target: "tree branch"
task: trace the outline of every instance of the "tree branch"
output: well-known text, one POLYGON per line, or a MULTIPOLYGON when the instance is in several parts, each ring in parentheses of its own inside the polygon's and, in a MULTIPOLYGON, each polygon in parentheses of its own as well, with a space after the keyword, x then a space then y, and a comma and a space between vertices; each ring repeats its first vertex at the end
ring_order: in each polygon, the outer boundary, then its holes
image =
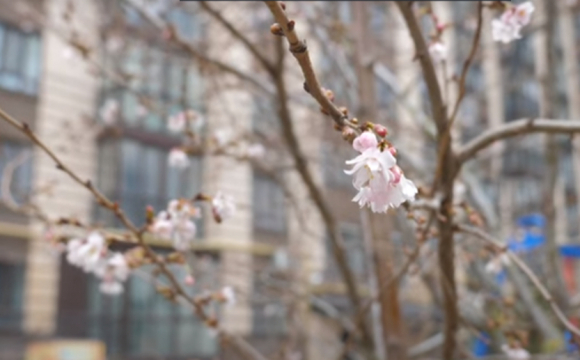
POLYGON ((294 23, 289 20, 285 12, 281 7, 278 1, 264 1, 272 13, 276 21, 281 27, 283 32, 287 39, 290 46, 289 49, 297 61, 301 68, 305 79, 305 89, 319 104, 324 110, 328 112, 334 121, 341 126, 348 125, 356 129, 355 125, 350 123, 347 118, 336 105, 331 102, 323 92, 322 88, 314 71, 307 47, 305 41, 300 40, 294 29, 294 23))
POLYGON ((201 1, 200 4, 203 9, 207 12, 221 24, 228 29, 228 30, 232 35, 243 43, 246 47, 258 60, 266 70, 271 74, 274 70, 273 64, 261 53, 255 45, 251 43, 247 37, 245 36, 237 29, 217 11, 213 8, 205 1, 201 1))
POLYGON ((532 133, 556 133, 567 134, 580 133, 580 120, 560 120, 538 119, 529 118, 531 119, 522 119, 506 123, 506 124, 496 128, 488 130, 461 147, 457 154, 457 158, 460 163, 466 162, 473 157, 480 151, 493 144, 494 142, 514 137, 532 133))
POLYGON ((580 329, 579 329, 569 321, 564 313, 557 304, 552 296, 542 282, 525 263, 514 253, 507 249, 507 247, 498 240, 478 228, 466 225, 455 225, 456 230, 469 234, 492 245, 496 250, 504 252, 508 255, 510 259, 528 278, 537 289, 546 302, 548 302, 553 312, 564 326, 571 332, 580 337, 580 329))
MULTIPOLYGON (((28 124, 17 120, 0 108, 0 118, 24 134, 56 163, 57 168, 67 174, 72 180, 88 190, 92 194, 99 204, 112 212, 121 222, 124 226, 136 236, 138 243, 144 250, 147 256, 158 268, 171 284, 177 296, 184 298, 195 310, 198 316, 203 320, 209 319, 201 303, 187 293, 164 262, 145 241, 143 235, 143 230, 138 228, 125 214, 118 204, 109 199, 95 187, 90 180, 84 180, 70 168, 61 161, 56 154, 45 145, 34 133, 28 124)), ((253 349, 249 343, 237 336, 229 335, 220 330, 223 336, 234 339, 232 342, 242 354, 250 354, 249 348, 253 350, 251 353, 254 360, 267 360, 263 356, 253 349)))

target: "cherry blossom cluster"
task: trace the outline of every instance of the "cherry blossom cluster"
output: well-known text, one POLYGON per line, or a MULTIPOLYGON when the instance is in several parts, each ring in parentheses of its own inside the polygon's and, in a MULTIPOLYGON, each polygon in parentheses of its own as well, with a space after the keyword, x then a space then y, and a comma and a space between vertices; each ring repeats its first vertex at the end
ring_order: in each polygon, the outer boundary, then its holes
MULTIPOLYGON (((184 199, 178 199, 169 202, 166 210, 159 212, 152 221, 150 225, 149 230, 154 234, 165 240, 171 241, 174 248, 179 251, 187 251, 190 247, 197 234, 197 227, 194 220, 201 218, 201 209, 195 206, 191 201, 184 199)), ((211 202, 211 208, 212 214, 216 222, 220 223, 224 220, 233 216, 236 210, 236 206, 232 197, 219 191, 214 197, 199 195, 196 200, 211 202)))
POLYGON ((67 243, 66 250, 66 258, 69 263, 80 268, 84 271, 96 275, 101 281, 100 290, 106 294, 115 295, 123 292, 123 284, 128 278, 130 270, 128 263, 124 255, 118 252, 109 252, 105 238, 98 231, 93 231, 85 238, 76 238, 72 239, 67 243))
POLYGON ((346 174, 353 176, 353 185, 358 192, 353 199, 360 207, 369 206, 374 213, 384 213, 390 208, 396 208, 406 201, 413 201, 418 191, 414 183, 406 178, 401 169, 397 165, 395 155, 397 150, 384 141, 379 142, 375 134, 370 131, 365 131, 353 140, 353 148, 360 153, 356 158, 346 161, 346 165, 352 165, 351 170, 345 170, 346 174))
POLYGON ((532 14, 535 8, 531 2, 526 2, 515 6, 507 5, 508 7, 504 12, 499 19, 494 19, 491 24, 492 26, 492 36, 494 40, 504 43, 508 43, 521 38, 520 32, 522 27, 530 23, 532 14))

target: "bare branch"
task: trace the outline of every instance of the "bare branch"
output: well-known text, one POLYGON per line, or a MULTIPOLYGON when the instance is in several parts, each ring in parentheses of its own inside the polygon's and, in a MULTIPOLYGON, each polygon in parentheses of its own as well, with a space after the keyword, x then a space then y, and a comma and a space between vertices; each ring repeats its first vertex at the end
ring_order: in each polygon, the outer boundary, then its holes
POLYGON ((232 35, 243 43, 246 47, 258 60, 266 70, 271 73, 275 70, 272 64, 258 49, 254 44, 252 44, 246 36, 236 28, 233 25, 233 24, 223 17, 220 12, 219 12, 212 7, 205 1, 201 1, 200 4, 203 9, 207 12, 221 24, 228 29, 228 30, 232 35))
POLYGON ((476 155, 480 151, 486 148, 497 141, 532 133, 538 133, 567 134, 580 133, 580 121, 574 120, 561 120, 539 119, 529 118, 531 119, 522 119, 506 123, 505 125, 487 131, 470 141, 459 149, 457 156, 459 163, 467 161, 476 155))
POLYGON ((456 225, 456 230, 469 234, 490 244, 499 251, 505 252, 516 266, 523 272, 538 290, 546 302, 548 302, 554 313, 563 325, 570 331, 580 337, 580 329, 579 329, 569 321, 564 313, 557 304, 552 296, 542 282, 524 262, 514 253, 507 249, 506 245, 502 244, 501 242, 485 232, 475 227, 464 225, 456 225))
POLYGON ((275 19, 280 26, 290 45, 289 49, 301 67, 305 80, 306 91, 310 93, 324 110, 326 110, 337 124, 341 126, 346 125, 350 125, 347 118, 336 105, 331 102, 323 92, 322 88, 314 71, 307 47, 305 42, 300 40, 294 29, 294 22, 289 19, 284 11, 281 7, 278 1, 264 1, 274 16, 275 19))

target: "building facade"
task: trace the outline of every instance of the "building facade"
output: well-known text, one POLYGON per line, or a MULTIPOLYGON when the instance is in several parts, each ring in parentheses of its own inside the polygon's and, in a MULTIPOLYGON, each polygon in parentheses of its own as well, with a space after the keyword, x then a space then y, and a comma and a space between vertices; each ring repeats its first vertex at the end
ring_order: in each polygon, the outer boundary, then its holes
MULTIPOLYGON (((241 296, 235 306, 218 310, 224 327, 245 337, 266 353, 275 354, 288 334, 288 321, 296 316, 307 323, 307 348, 310 359, 327 358, 329 351, 341 351, 341 323, 310 303, 312 294, 347 312, 349 307, 345 289, 335 263, 325 227, 296 171, 279 171, 275 179, 251 164, 220 155, 194 154, 186 171, 178 171, 167 166, 167 152, 182 141, 166 130, 165 118, 182 109, 193 108, 208 118, 205 135, 232 125, 237 133, 265 132, 266 140, 281 141, 275 106, 246 88, 234 75, 220 75, 220 84, 212 81, 213 71, 190 60, 187 52, 159 40, 159 29, 149 26, 142 15, 113 1, 86 1, 74 8, 74 16, 64 16, 71 8, 67 0, 27 1, 26 11, 6 0, 0 3, 0 108, 31 125, 38 136, 83 179, 93 179, 106 196, 118 200, 133 222, 142 224, 147 204, 161 210, 170 199, 221 190, 235 197, 239 209, 235 217, 218 226, 207 213, 199 224, 200 240, 193 245, 191 261, 199 288, 215 289, 222 285, 233 285, 241 296), (95 67, 69 45, 74 37, 91 46, 90 58, 129 76, 117 82, 95 75, 95 67), (114 127, 106 127, 98 116, 102 105, 114 98, 120 105, 120 116, 114 127), (119 50, 111 51, 101 37, 103 27, 125 34, 135 34, 119 50), (39 11, 46 15, 42 24, 25 20, 39 11), (283 284, 290 296, 281 296, 276 284, 283 284), (126 22, 111 15, 124 10, 126 22), (143 116, 141 106, 154 109, 143 116)), ((230 354, 190 311, 165 301, 144 279, 133 275, 122 297, 112 298, 99 294, 95 280, 69 265, 47 245, 43 223, 0 206, 0 356, 19 358, 28 342, 41 339, 86 338, 103 340, 111 359, 206 358, 230 354)), ((396 135, 395 146, 424 161, 418 165, 428 167, 433 145, 415 120, 430 113, 418 65, 410 61, 414 55, 413 44, 394 6, 381 2, 369 6, 370 25, 378 50, 374 57, 378 116, 396 135), (386 38, 380 35, 386 32, 397 35, 386 38)), ((465 102, 474 106, 461 113, 469 122, 456 129, 467 140, 483 128, 537 113, 535 105, 533 35, 505 49, 490 40, 486 24, 482 41, 482 58, 477 58, 467 86, 484 98, 469 94, 465 102), (502 89, 502 71, 507 71, 523 85, 502 89)), ((373 287, 367 281, 372 272, 358 206, 350 201, 354 194, 349 177, 343 175, 344 160, 353 155, 328 124, 312 125, 312 108, 297 106, 292 109, 297 134, 308 154, 314 154, 310 169, 337 219, 344 239, 348 262, 364 295, 373 287)), ((111 215, 97 207, 90 194, 55 168, 53 161, 21 135, 0 122, 0 170, 26 150, 31 154, 13 174, 10 191, 17 204, 25 201, 31 190, 48 189, 33 196, 38 206, 53 217, 71 217, 113 228, 120 226, 111 215)), ((481 167, 493 175, 479 184, 491 200, 492 216, 501 197, 513 213, 502 217, 508 230, 520 211, 541 210, 534 170, 538 153, 497 150, 501 155, 481 167)), ((241 70, 254 73, 257 65, 241 43, 232 40, 220 24, 203 18, 192 3, 169 15, 180 33, 210 56, 232 59, 241 70)), ((461 11, 473 13, 474 4, 464 2, 457 6, 442 2, 433 7, 442 20, 455 23, 444 40, 461 51, 449 55, 448 73, 459 72, 473 29, 461 11)), ((316 62, 324 72, 323 81, 336 92, 337 100, 356 110, 358 91, 349 91, 349 73, 343 83, 335 75, 335 53, 314 41, 308 42, 316 62)), ((563 185, 558 187, 569 212, 558 215, 561 223, 565 217, 571 233, 566 241, 577 241, 577 200, 571 148, 563 148, 563 185)), ((409 280, 400 297, 415 303, 429 303, 430 292, 409 280)), ((346 28, 354 22, 349 2, 336 2, 328 13, 346 28)), ((250 9, 255 18, 237 24, 249 31, 272 20, 250 9)), ((301 78, 289 74, 287 83, 291 94, 303 94, 301 78)), ((578 15, 560 29, 564 34, 576 31, 572 39, 578 46, 578 15)), ((393 225, 391 241, 399 245, 405 241, 403 229, 393 225)), ((237 6, 222 6, 222 16, 237 20, 237 6)), ((561 105, 569 108, 561 117, 577 117, 573 100, 561 105)), ((567 100, 573 97, 574 85, 570 84, 558 95, 567 100)), ((414 172, 411 159, 402 161, 405 171, 414 172)), ((422 311, 419 306, 404 308, 412 315, 422 311)), ((174 269, 178 277, 185 277, 183 269, 174 269)), ((567 71, 576 71, 568 59, 567 71)), ((558 17, 570 16, 560 9, 558 17)), ((278 163, 290 162, 282 155, 278 163)))

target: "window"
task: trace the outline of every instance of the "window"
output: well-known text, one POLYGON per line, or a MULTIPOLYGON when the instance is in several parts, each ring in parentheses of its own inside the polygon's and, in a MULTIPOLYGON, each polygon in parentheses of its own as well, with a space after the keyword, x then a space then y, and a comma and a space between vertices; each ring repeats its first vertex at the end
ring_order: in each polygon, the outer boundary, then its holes
MULTIPOLYGON (((11 193, 15 201, 20 202, 24 202, 30 190, 31 184, 32 162, 29 156, 22 164, 15 169, 11 183, 11 193)), ((25 150, 30 150, 28 144, 11 141, 0 140, 0 181, 4 174, 5 166, 18 157, 22 155, 25 150)))
POLYGON ((265 175, 254 172, 253 187, 253 201, 254 229, 259 230, 276 233, 285 233, 286 229, 286 221, 285 196, 282 188, 276 181, 265 175))
POLYGON ((25 268, 26 244, 26 240, 22 239, 4 238, 0 238, 0 331, 12 331, 19 332, 21 325, 23 312, 22 311, 25 268))
MULTIPOLYGON (((167 207, 168 200, 182 197, 190 198, 197 194, 201 188, 202 163, 200 157, 190 157, 190 166, 184 170, 168 167, 167 160, 169 147, 159 146, 135 139, 126 138, 122 140, 108 140, 101 143, 99 158, 99 187, 104 193, 119 202, 121 206, 131 220, 137 224, 143 224, 145 210, 148 205, 152 205, 157 212, 167 207)), ((97 219, 111 225, 117 224, 113 214, 97 205, 96 215, 97 219)), ((202 221, 197 224, 201 232, 202 221)))
POLYGON ((4 24, 0 24, 0 87, 10 91, 33 95, 37 93, 40 72, 41 58, 40 37, 35 33, 28 34, 10 26, 4 24))
MULTIPOLYGON (((58 335, 65 337, 79 337, 97 339, 105 342, 109 359, 151 359, 152 354, 159 358, 168 359, 210 358, 217 353, 217 338, 213 336, 207 326, 197 318, 190 307, 171 302, 158 293, 148 279, 151 268, 140 267, 140 275, 134 273, 127 282, 123 293, 118 296, 109 296, 101 293, 98 288, 100 282, 93 276, 87 274, 63 261, 62 265, 61 296, 59 300, 58 335)), ((208 274, 196 272, 196 277, 202 284, 189 289, 193 296, 196 290, 206 287, 212 290, 216 283, 218 263, 217 259, 212 258, 208 274)), ((178 279, 186 276, 183 266, 170 265, 170 269, 178 279)))
POLYGON ((102 98, 102 103, 110 99, 115 99, 119 102, 121 111, 121 124, 126 127, 141 128, 149 131, 166 132, 165 119, 169 116, 187 108, 191 108, 202 112, 202 100, 203 86, 199 72, 185 57, 165 52, 160 49, 138 42, 134 42, 125 51, 117 54, 112 54, 109 63, 113 66, 120 64, 121 70, 131 78, 132 89, 121 88, 111 83, 106 84, 102 98), (151 104, 151 110, 143 117, 139 112, 140 104, 145 101, 151 104))

